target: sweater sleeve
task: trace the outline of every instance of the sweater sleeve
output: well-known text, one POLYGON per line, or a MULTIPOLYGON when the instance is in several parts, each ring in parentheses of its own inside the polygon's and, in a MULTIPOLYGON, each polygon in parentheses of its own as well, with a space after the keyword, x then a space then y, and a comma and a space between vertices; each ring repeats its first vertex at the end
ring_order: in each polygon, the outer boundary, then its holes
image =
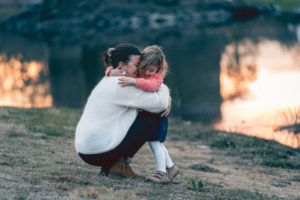
POLYGON ((162 83, 163 80, 161 75, 160 74, 156 74, 147 79, 143 78, 137 78, 137 80, 136 87, 137 87, 143 90, 153 92, 157 91, 160 87, 162 83))
POLYGON ((115 93, 115 101, 119 106, 123 106, 133 108, 145 110, 149 112, 155 113, 159 113, 167 109, 169 102, 169 90, 167 86, 163 84, 162 84, 158 91, 156 92, 147 92, 138 88, 134 86, 121 87, 121 86, 117 87, 115 93))

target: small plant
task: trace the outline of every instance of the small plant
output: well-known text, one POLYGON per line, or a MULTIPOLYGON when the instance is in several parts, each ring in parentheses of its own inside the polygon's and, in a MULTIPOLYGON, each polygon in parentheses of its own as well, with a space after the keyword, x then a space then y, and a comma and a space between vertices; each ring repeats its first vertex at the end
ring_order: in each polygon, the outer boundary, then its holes
POLYGON ((187 189, 190 190, 202 191, 204 190, 204 186, 201 180, 197 180, 193 179, 188 182, 188 186, 187 189))
POLYGON ((42 182, 38 179, 34 179, 30 180, 30 183, 34 185, 37 185, 41 183, 42 182))
POLYGON ((15 197, 16 199, 17 200, 25 200, 26 198, 26 196, 19 195, 15 197))
POLYGON ((62 173, 58 171, 52 171, 54 172, 50 172, 50 175, 54 176, 58 176, 62 175, 62 173))
POLYGON ((15 197, 16 200, 26 200, 28 195, 28 193, 27 195, 25 191, 17 191, 17 193, 15 197))

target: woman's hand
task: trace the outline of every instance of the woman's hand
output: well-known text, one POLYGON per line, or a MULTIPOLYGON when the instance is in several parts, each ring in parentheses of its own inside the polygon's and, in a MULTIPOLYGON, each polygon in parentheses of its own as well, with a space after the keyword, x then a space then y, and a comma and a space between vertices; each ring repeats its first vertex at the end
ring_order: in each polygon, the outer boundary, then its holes
POLYGON ((118 69, 114 69, 110 71, 109 76, 122 76, 122 70, 118 69))
POLYGON ((170 96, 169 101, 169 103, 168 107, 161 115, 161 117, 167 117, 169 114, 170 113, 172 100, 170 96))
POLYGON ((137 82, 135 78, 127 77, 122 77, 117 80, 119 80, 119 84, 122 86, 135 85, 136 85, 136 81, 137 82))

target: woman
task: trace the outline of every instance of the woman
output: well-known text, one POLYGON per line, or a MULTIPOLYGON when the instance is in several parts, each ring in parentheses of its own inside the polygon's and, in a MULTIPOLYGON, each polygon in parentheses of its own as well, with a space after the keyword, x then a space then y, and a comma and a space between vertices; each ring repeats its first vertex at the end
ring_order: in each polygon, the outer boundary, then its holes
MULTIPOLYGON (((90 165, 101 166, 105 176, 109 173, 134 178, 141 177, 134 172, 126 161, 130 160, 146 141, 159 131, 159 125, 160 115, 153 113, 160 113, 168 108, 169 100, 169 89, 163 84, 157 92, 152 93, 144 91, 132 86, 126 87, 121 87, 118 83, 119 77, 104 77, 93 90, 88 100, 80 120, 76 128, 75 141, 76 150, 81 158, 90 165), (149 112, 138 112, 139 108, 149 112)), ((105 65, 112 65, 113 67, 123 71, 124 75, 130 77, 136 78, 137 66, 140 60, 140 52, 135 46, 122 44, 110 49, 104 53, 104 61, 105 65)))

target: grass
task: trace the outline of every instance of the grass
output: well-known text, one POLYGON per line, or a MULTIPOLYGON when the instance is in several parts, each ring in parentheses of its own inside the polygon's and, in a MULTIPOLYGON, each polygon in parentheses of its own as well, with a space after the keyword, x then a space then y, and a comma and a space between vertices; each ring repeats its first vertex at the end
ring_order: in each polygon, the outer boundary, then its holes
MULTIPOLYGON (((235 155, 253 163, 275 167, 295 169, 300 169, 300 161, 295 161, 294 158, 300 156, 300 151, 279 144, 275 142, 247 136, 231 133, 219 132, 210 127, 204 127, 200 124, 194 123, 185 123, 177 119, 170 119, 169 134, 182 137, 188 140, 198 140, 207 145, 213 148, 224 150, 225 148, 231 155, 235 155)), ((19 124, 23 124, 27 132, 36 133, 38 137, 46 140, 50 137, 54 137, 73 138, 76 124, 80 118, 81 110, 63 108, 32 109, 0 108, 6 110, 6 112, 0 116, 0 120, 1 120, 7 123, 19 124)), ((8 138, 12 138, 35 137, 32 135, 28 135, 22 130, 12 126, 12 129, 7 132, 8 138)), ((2 161, 8 165, 13 164, 8 161, 2 161)), ((53 153, 55 152, 50 150, 49 153, 53 153)))
POLYGON ((169 134, 180 135, 185 138, 189 140, 199 140, 204 144, 216 149, 225 150, 226 154, 237 158, 237 163, 246 162, 251 163, 255 165, 263 165, 273 167, 293 169, 300 169, 300 149, 293 149, 289 147, 280 144, 274 141, 266 140, 254 137, 250 137, 243 135, 234 133, 222 132, 217 131, 210 127, 203 127, 201 124, 193 123, 189 125, 185 125, 177 120, 170 121, 169 134))
MULTIPOLYGON (((7 108, 7 113, 0 116, 0 120, 3 120, 4 122, 18 124, 16 123, 20 123, 24 124, 26 130, 30 132, 37 133, 41 133, 45 136, 56 136, 69 137, 67 138, 73 137, 75 130, 75 126, 78 121, 81 114, 79 110, 73 109, 64 108, 58 109, 51 109, 47 108, 41 109, 27 109, 7 108)), ((15 132, 11 132, 9 137, 23 137, 24 135, 20 133, 15 132)))
MULTIPOLYGON (((58 108, 36 109, 2 108, 0 110, 0 164, 1 170, 0 175, 7 179, 0 179, 0 192, 4 199, 59 199, 63 198, 74 199, 186 199, 280 199, 276 197, 271 197, 261 192, 246 188, 242 189, 231 185, 230 181, 222 179, 228 175, 211 158, 203 163, 201 160, 205 154, 196 153, 192 155, 184 153, 193 150, 197 151, 197 146, 193 147, 195 141, 202 145, 208 146, 221 158, 232 159, 237 165, 242 167, 245 163, 252 168, 256 166, 275 167, 275 171, 286 168, 293 169, 298 169, 296 165, 299 164, 299 151, 286 148, 274 142, 239 135, 232 133, 220 133, 209 127, 204 127, 196 123, 186 123, 177 119, 170 118, 169 140, 170 154, 175 159, 183 172, 178 175, 174 183, 165 185, 157 184, 145 181, 126 179, 117 179, 99 176, 99 168, 88 165, 81 161, 74 149, 74 131, 82 111, 77 109, 58 108)), ((147 173, 154 170, 154 162, 149 149, 141 149, 132 164, 135 169, 147 173)), ((299 183, 296 174, 292 180, 299 183)))

